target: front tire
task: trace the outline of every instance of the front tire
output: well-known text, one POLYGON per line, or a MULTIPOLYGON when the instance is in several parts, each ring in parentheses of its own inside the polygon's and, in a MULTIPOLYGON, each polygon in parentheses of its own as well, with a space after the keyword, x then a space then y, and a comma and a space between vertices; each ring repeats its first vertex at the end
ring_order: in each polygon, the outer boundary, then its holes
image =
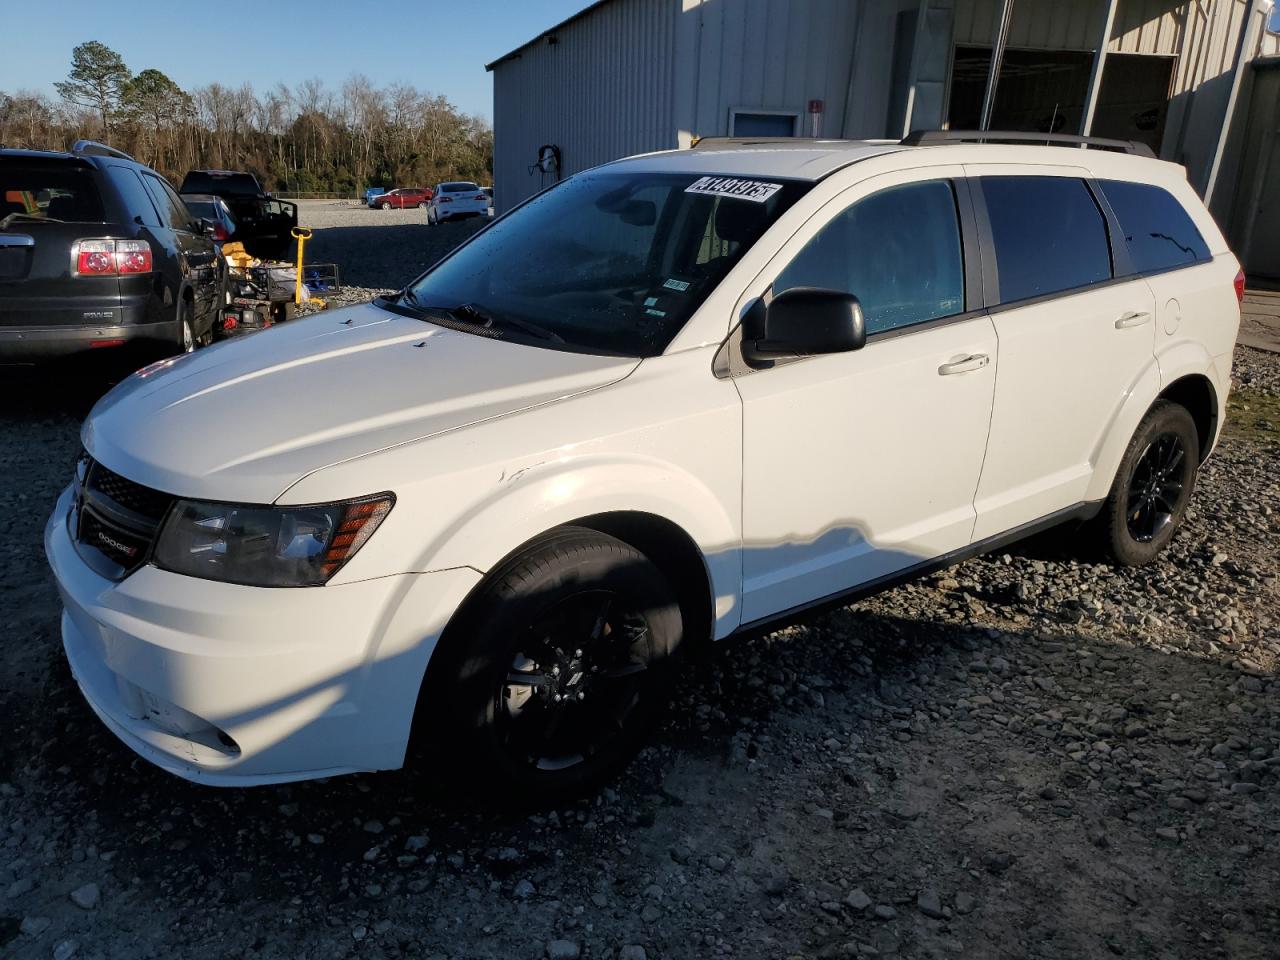
POLYGON ((1103 550, 1111 560, 1122 566, 1139 566, 1153 561, 1171 539, 1183 520, 1195 486, 1200 448, 1198 432, 1190 413, 1180 405, 1162 400, 1156 402, 1141 421, 1125 453, 1108 498, 1098 519, 1103 550))
POLYGON ((460 791, 468 796, 525 806, 542 806, 580 795, 615 775, 638 751, 662 715, 670 695, 682 632, 680 609, 667 579, 643 554, 616 538, 583 528, 563 528, 499 567, 446 635, 431 667, 425 701, 432 728, 425 732, 430 742, 448 745, 449 766, 466 772, 460 791))

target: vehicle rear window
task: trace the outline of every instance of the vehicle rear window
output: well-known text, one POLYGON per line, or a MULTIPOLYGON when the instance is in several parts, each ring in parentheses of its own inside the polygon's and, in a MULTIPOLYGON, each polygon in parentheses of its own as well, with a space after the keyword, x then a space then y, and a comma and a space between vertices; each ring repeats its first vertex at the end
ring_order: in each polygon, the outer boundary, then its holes
POLYGON ((207 193, 248 197, 257 196, 261 191, 258 183, 252 174, 231 172, 225 173, 213 173, 202 171, 191 171, 184 178, 180 193, 207 193))
POLYGON ((20 215, 14 219, 45 219, 72 222, 102 222, 104 218, 100 194, 89 169, 77 164, 61 162, 31 162, 21 158, 0 158, 0 221, 11 215, 20 215))
POLYGON ((1183 206, 1165 189, 1148 184, 1106 180, 1099 182, 1103 193, 1120 223, 1134 267, 1140 273, 1155 272, 1207 260, 1211 257, 1206 243, 1183 206))
POLYGON ((980 177, 993 235, 998 274, 998 302, 1008 303, 1073 289, 1110 279, 1113 274, 1105 220, 1083 179, 1030 176, 980 177))
POLYGON ((475 183, 465 182, 442 183, 441 188, 444 192, 457 193, 478 191, 479 187, 475 183))

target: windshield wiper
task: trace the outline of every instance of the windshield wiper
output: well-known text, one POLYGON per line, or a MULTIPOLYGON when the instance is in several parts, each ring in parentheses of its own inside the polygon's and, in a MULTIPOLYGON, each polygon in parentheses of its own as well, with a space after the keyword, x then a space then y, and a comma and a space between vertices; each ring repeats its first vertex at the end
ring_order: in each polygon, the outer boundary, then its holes
POLYGON ((66 222, 57 218, 33 215, 23 212, 16 211, 10 213, 0 220, 0 229, 5 229, 13 222, 20 219, 41 222, 56 222, 61 223, 66 222))
POLYGON ((545 339, 557 343, 565 343, 564 339, 553 331, 532 322, 510 316, 496 317, 474 303, 465 303, 453 308, 435 307, 426 309, 438 310, 453 319, 462 323, 473 324, 491 330, 503 327, 514 327, 540 339, 545 339))

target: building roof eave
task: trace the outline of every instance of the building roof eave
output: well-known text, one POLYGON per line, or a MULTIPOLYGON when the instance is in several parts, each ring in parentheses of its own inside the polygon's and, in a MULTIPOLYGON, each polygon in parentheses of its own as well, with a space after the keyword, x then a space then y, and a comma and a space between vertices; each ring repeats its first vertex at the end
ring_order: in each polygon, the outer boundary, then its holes
POLYGON ((555 32, 593 12, 597 8, 613 0, 595 0, 581 10, 541 32, 529 40, 485 65, 486 72, 491 72, 499 65, 508 60, 518 58, 522 51, 555 32))

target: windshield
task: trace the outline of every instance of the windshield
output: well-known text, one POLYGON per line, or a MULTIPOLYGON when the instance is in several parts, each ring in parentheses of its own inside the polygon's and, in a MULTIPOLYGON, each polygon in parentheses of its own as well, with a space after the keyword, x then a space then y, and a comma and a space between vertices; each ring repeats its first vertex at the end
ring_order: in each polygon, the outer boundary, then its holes
POLYGON ((473 315, 490 317, 489 333, 521 338, 520 326, 541 328, 547 335, 527 342, 562 349, 640 357, 660 354, 717 284, 773 222, 812 186, 808 183, 676 174, 598 172, 578 175, 537 196, 486 229, 414 283, 395 303, 408 312, 465 308, 473 315))

